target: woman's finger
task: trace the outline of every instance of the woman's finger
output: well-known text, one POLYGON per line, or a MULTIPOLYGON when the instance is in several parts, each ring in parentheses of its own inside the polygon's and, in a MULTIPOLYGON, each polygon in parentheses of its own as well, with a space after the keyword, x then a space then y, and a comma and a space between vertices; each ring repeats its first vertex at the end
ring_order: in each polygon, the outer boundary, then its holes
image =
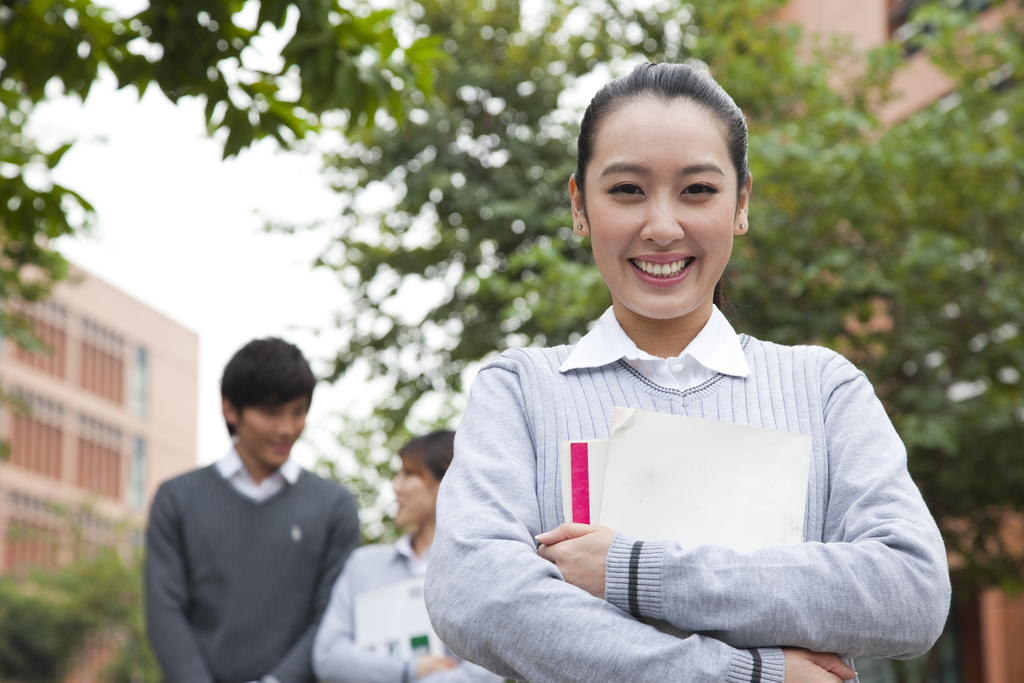
POLYGON ((845 681, 854 679, 857 675, 856 671, 844 663, 837 655, 830 653, 811 652, 811 661, 818 666, 835 675, 845 681))
POLYGON ((554 529, 540 534, 535 537, 538 542, 544 545, 550 546, 563 541, 581 537, 593 532, 595 528, 593 525, 580 524, 576 523, 565 523, 554 529))

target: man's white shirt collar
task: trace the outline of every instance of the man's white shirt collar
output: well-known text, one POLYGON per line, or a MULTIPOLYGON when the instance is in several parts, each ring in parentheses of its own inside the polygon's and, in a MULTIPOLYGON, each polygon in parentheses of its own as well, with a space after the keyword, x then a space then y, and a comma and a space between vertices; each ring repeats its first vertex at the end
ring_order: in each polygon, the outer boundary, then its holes
POLYGON ((301 466, 289 457, 278 469, 257 485, 238 454, 236 448, 232 447, 224 457, 216 462, 216 467, 221 476, 231 484, 237 491, 254 500, 261 501, 277 493, 286 485, 294 485, 302 472, 301 466))
POLYGON ((666 359, 658 358, 639 349, 623 330, 615 317, 613 307, 609 307, 601 317, 596 326, 581 339, 560 368, 561 372, 577 369, 599 367, 623 359, 649 379, 669 388, 684 390, 703 382, 718 373, 745 378, 751 373, 738 335, 720 310, 715 306, 707 324, 678 357, 666 359))

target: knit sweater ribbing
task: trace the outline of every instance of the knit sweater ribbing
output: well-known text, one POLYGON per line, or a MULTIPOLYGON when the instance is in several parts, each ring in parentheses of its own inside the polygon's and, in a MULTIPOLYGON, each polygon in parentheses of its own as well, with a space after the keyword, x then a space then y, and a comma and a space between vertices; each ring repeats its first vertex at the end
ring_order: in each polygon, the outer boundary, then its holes
POLYGON ((480 372, 456 438, 456 457, 443 482, 438 504, 438 527, 426 589, 428 609, 437 632, 456 653, 504 675, 530 681, 781 681, 785 675, 779 646, 791 645, 864 657, 911 656, 928 648, 941 632, 949 602, 949 586, 941 537, 906 469, 904 448, 865 377, 840 355, 818 347, 783 347, 743 336, 742 341, 753 373, 745 379, 721 375, 682 393, 654 385, 623 363, 559 373, 570 347, 506 351, 480 372), (813 443, 804 528, 806 544, 742 553, 708 545, 688 551, 661 539, 646 539, 629 576, 634 540, 618 536, 608 556, 605 601, 565 584, 556 568, 536 555, 533 536, 563 522, 557 450, 558 441, 607 437, 616 405, 809 434, 813 443), (698 635, 681 641, 638 622, 629 614, 629 580, 642 589, 634 598, 640 615, 698 635))
POLYGON ((259 504, 239 494, 211 466, 182 475, 161 485, 154 500, 146 535, 147 551, 145 572, 147 629, 150 641, 169 683, 241 683, 272 675, 283 683, 313 681, 310 658, 313 637, 334 583, 349 553, 359 544, 359 525, 354 497, 340 486, 304 471, 295 484, 259 504))

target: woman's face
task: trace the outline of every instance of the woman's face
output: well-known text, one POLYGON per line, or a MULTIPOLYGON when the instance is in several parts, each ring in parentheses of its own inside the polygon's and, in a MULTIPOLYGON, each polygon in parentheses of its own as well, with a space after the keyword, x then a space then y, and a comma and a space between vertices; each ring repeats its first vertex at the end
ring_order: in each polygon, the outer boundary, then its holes
POLYGON ((408 529, 418 529, 426 523, 434 520, 436 503, 440 482, 417 463, 410 463, 409 459, 403 458, 401 468, 393 480, 393 487, 398 505, 395 520, 397 526, 408 529))
POLYGON ((710 317, 714 289, 730 258, 733 236, 745 231, 750 182, 738 196, 736 175, 719 122, 702 108, 683 98, 667 102, 653 98, 621 106, 603 121, 597 130, 593 157, 586 171, 586 207, 573 179, 570 183, 575 224, 584 226, 582 234, 591 236, 596 266, 610 289, 618 320, 670 320, 692 315, 710 317))

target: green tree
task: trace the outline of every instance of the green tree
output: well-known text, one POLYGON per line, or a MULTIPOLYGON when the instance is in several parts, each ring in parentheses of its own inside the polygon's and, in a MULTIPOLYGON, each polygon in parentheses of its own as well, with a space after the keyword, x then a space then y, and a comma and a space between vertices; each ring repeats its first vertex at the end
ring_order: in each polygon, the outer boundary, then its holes
MULTIPOLYGON (((134 16, 124 18, 90 0, 21 0, 0 3, 0 274, 0 303, 40 300, 67 274, 67 263, 47 245, 50 239, 87 228, 96 217, 88 202, 72 190, 53 184, 49 174, 70 145, 44 151, 23 131, 35 103, 62 94, 86 98, 104 68, 114 73, 120 87, 135 86, 140 96, 153 83, 174 103, 181 97, 202 97, 209 133, 224 131, 224 157, 234 155, 257 139, 270 135, 285 147, 318 128, 321 113, 342 111, 351 130, 373 126, 378 111, 401 121, 406 108, 430 93, 432 63, 440 56, 435 39, 425 34, 412 17, 354 2, 269 0, 257 3, 257 17, 247 16, 255 4, 240 1, 155 0, 134 16), (281 30, 293 26, 293 35, 280 54, 280 66, 272 71, 247 68, 245 51, 265 25, 281 30)), ((0 333, 16 335, 21 342, 34 345, 26 327, 15 315, 16 307, 3 306, 0 333)))
MULTIPOLYGON (((120 87, 135 86, 140 96, 153 84, 175 103, 180 97, 202 97, 209 134, 223 133, 225 158, 238 153, 257 139, 269 136, 285 147, 319 129, 321 114, 342 111, 347 130, 369 130, 379 121, 402 122, 406 108, 425 101, 430 94, 433 64, 444 55, 411 14, 371 8, 367 3, 268 1, 254 3, 232 0, 213 2, 154 0, 135 16, 123 17, 89 0, 18 0, 0 3, 0 333, 29 348, 40 348, 18 305, 43 299, 69 273, 66 261, 49 246, 50 239, 88 229, 96 218, 89 202, 71 189, 53 183, 50 173, 71 144, 43 150, 25 131, 35 104, 63 94, 85 99, 104 69, 113 73, 120 87), (274 70, 247 68, 245 53, 262 27, 293 31, 274 70)), ((126 643, 112 672, 117 680, 158 680, 158 672, 144 640, 138 563, 126 563, 110 549, 54 571, 0 579, 0 678, 29 682, 58 680, 89 634, 115 628, 126 643)))
POLYGON ((336 270, 353 298, 339 323, 345 342, 334 361, 332 379, 365 371, 395 387, 367 421, 351 425, 345 435, 378 432, 386 436, 357 442, 361 462, 387 474, 387 436, 420 427, 423 411, 443 419, 458 413, 465 379, 482 360, 509 346, 575 341, 609 302, 586 245, 571 234, 565 185, 571 172, 582 79, 588 72, 622 71, 626 56, 671 61, 702 60, 748 115, 754 183, 750 234, 739 240, 726 278, 731 302, 728 312, 740 330, 780 343, 820 343, 845 353, 869 374, 908 447, 910 468, 958 561, 961 589, 1019 580, 1022 559, 1005 549, 999 531, 1007 513, 1024 507, 1024 471, 1017 455, 1023 436, 1024 307, 1019 275, 1024 269, 1020 180, 1024 172, 1024 90, 1016 86, 1024 56, 1018 13, 989 33, 978 30, 969 13, 948 3, 926 5, 917 13, 918 45, 955 80, 956 88, 946 99, 887 129, 875 115, 903 58, 897 43, 860 58, 838 43, 808 55, 797 29, 773 21, 779 0, 735 0, 678 7, 662 2, 643 12, 599 2, 554 3, 546 13, 524 17, 516 0, 424 0, 425 21, 453 58, 439 69, 435 101, 409 112, 410 126, 360 132, 328 159, 327 173, 348 202, 331 246, 316 263, 336 270))
POLYGON ((761 178, 752 223, 759 233, 743 244, 731 266, 739 326, 782 343, 820 342, 845 353, 868 373, 908 448, 910 470, 945 533, 947 545, 964 568, 955 575, 964 588, 993 583, 1020 582, 1022 557, 1010 553, 1000 532, 1008 513, 1024 507, 1024 472, 1017 454, 1024 432, 1024 387, 1019 383, 1024 362, 1024 342, 1019 333, 1024 321, 1020 274, 1024 259, 1023 207, 1017 196, 1024 167, 1021 163, 1024 92, 1008 80, 1024 66, 1019 14, 993 33, 979 30, 968 14, 934 6, 919 11, 914 21, 933 35, 922 44, 958 86, 945 99, 885 131, 869 118, 838 109, 757 134, 754 173, 761 178))
POLYGON ((75 656, 91 636, 106 634, 120 637, 124 644, 114 673, 123 674, 117 680, 158 680, 140 628, 142 622, 140 561, 126 562, 114 549, 106 548, 53 571, 36 570, 24 577, 0 576, 0 679, 21 681, 25 683, 51 683, 62 680, 75 656))
POLYGON ((55 683, 65 679, 77 656, 94 640, 117 647, 115 656, 104 673, 119 683, 156 683, 163 678, 146 640, 142 596, 142 554, 131 550, 134 532, 128 524, 109 524, 99 537, 95 532, 96 512, 89 503, 69 507, 53 505, 46 511, 48 531, 18 526, 9 527, 7 542, 42 542, 57 550, 62 563, 55 567, 20 569, 0 577, 0 680, 27 683, 55 683))
POLYGON ((12 307, 3 305, 9 302, 40 300, 50 291, 54 283, 67 277, 67 263, 48 246, 49 239, 89 226, 94 209, 74 191, 49 182, 48 174, 66 150, 65 146, 44 154, 23 132, 26 114, 30 109, 28 102, 0 85, 0 334, 10 336, 27 348, 37 348, 38 344, 32 337, 25 323, 12 307))

